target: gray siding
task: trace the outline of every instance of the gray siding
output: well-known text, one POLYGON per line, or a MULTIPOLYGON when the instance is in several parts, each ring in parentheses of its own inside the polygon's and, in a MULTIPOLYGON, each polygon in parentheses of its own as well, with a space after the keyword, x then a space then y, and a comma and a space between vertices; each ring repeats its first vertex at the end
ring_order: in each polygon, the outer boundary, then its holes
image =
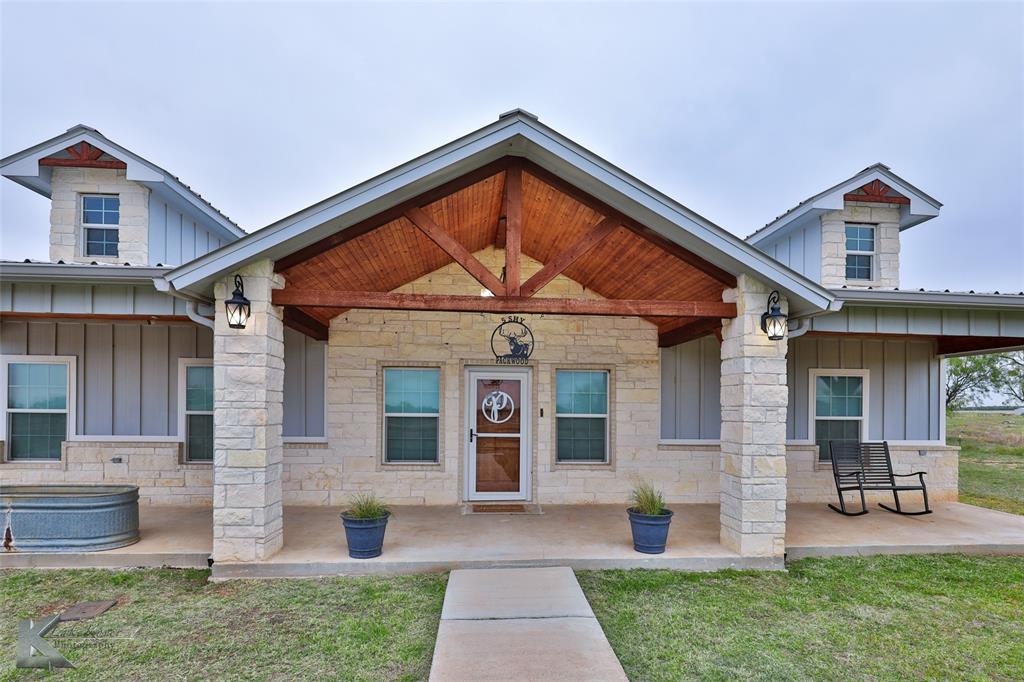
POLYGON ((312 339, 290 328, 285 328, 284 347, 285 356, 283 437, 325 437, 325 385, 326 375, 325 356, 326 342, 312 339))
POLYGON ((110 436, 175 436, 177 429, 177 387, 179 358, 212 357, 212 331, 204 327, 182 323, 47 321, 5 320, 0 321, 0 353, 7 355, 68 355, 77 357, 77 434, 83 435, 110 436))
POLYGON ((756 246, 773 258, 817 283, 821 281, 822 248, 821 243, 821 224, 816 216, 800 225, 785 231, 784 235, 772 238, 756 246))
POLYGON ((714 335, 661 350, 661 437, 667 439, 718 439, 720 435, 720 345, 714 335))
POLYGON ((867 334, 872 333, 969 336, 995 336, 1024 337, 1024 312, 1008 311, 923 308, 875 307, 846 304, 839 312, 811 318, 811 330, 818 331, 867 334))
MULTIPOLYGON (((0 287, 0 312, 23 312, 69 314, 148 315, 185 315, 185 302, 157 291, 152 285, 138 284, 111 285, 107 284, 42 284, 18 282, 1 282, 0 287)), ((200 312, 209 315, 213 312, 202 306, 200 312)))
POLYGON ((149 263, 153 265, 160 263, 164 265, 179 265, 190 261, 222 246, 226 241, 215 232, 204 227, 204 219, 199 213, 188 210, 167 201, 155 193, 151 193, 149 209, 149 263))
POLYGON ((929 340, 804 337, 790 341, 788 357, 789 407, 787 418, 787 438, 791 440, 808 440, 809 370, 818 368, 869 369, 868 425, 869 437, 874 440, 941 440, 941 412, 945 391, 941 384, 940 361, 934 354, 934 343, 929 340))

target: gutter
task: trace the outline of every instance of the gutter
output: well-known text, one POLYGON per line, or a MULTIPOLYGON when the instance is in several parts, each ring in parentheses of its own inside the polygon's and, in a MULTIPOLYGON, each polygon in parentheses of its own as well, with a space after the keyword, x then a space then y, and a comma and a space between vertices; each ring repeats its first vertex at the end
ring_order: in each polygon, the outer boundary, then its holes
POLYGON ((1024 311, 1024 294, 984 294, 919 291, 831 289, 831 291, 841 303, 852 304, 868 304, 880 307, 890 306, 897 307, 934 307, 943 308, 956 307, 980 309, 999 309, 1024 311))
POLYGON ((198 312, 198 305, 204 305, 213 306, 214 302, 211 300, 181 292, 175 289, 173 285, 162 276, 153 279, 152 283, 157 290, 175 298, 185 301, 186 305, 186 316, 195 323, 213 330, 215 326, 214 321, 209 318, 202 315, 198 312))

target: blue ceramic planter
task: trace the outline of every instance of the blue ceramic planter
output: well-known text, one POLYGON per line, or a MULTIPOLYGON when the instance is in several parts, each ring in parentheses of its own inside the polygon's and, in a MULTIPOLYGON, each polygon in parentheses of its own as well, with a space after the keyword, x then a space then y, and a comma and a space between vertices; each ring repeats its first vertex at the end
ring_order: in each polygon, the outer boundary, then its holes
POLYGON ((390 513, 375 519, 361 519, 349 518, 343 513, 341 517, 345 531, 350 557, 360 559, 374 558, 381 555, 386 528, 390 513))
POLYGON ((673 512, 665 509, 663 514, 655 515, 641 514, 629 509, 627 511, 630 521, 635 551, 647 554, 659 554, 664 552, 666 547, 669 529, 673 512))

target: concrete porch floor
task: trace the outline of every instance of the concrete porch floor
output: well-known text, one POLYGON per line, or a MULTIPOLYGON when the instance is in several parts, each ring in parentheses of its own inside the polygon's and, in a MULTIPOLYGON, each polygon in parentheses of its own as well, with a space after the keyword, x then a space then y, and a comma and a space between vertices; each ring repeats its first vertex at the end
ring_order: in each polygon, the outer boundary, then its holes
MULTIPOLYGON (((664 555, 648 556, 632 551, 629 527, 622 505, 545 506, 541 515, 463 514, 460 507, 397 507, 388 527, 383 556, 368 560, 350 560, 336 507, 286 507, 284 514, 285 546, 267 561, 248 564, 217 563, 214 567, 215 578, 404 573, 487 567, 538 566, 570 566, 577 569, 624 568, 667 568, 683 570, 715 570, 723 568, 782 569, 781 560, 740 557, 719 544, 718 505, 675 505, 668 550, 664 555)), ((842 517, 821 504, 792 504, 788 509, 787 558, 791 560, 811 556, 946 552, 1024 554, 1024 517, 957 503, 939 503, 931 516, 901 517, 872 506, 870 515, 853 518, 842 517)), ((0 568, 138 567, 143 566, 206 567, 212 546, 211 509, 181 507, 142 507, 140 511, 141 541, 128 547, 96 553, 36 554, 0 553, 0 568)))

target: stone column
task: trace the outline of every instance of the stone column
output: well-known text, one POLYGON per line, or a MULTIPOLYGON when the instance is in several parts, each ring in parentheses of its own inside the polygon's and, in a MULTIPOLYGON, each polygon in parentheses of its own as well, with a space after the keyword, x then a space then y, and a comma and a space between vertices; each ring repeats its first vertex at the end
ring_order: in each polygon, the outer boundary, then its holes
MULTIPOLYGON (((764 284, 746 275, 740 275, 736 289, 725 291, 724 300, 737 302, 738 317, 723 321, 721 355, 721 393, 720 536, 722 544, 744 556, 782 557, 785 550, 786 498, 786 462, 785 451, 788 392, 787 383, 787 340, 770 341, 760 327, 760 316, 765 310, 770 291, 764 284)), ((788 309, 784 298, 780 303, 783 312, 788 309)))
POLYGON ((283 279, 273 272, 273 261, 263 260, 237 270, 243 279, 245 296, 251 301, 251 315, 245 330, 228 328, 223 302, 233 293, 233 273, 215 285, 216 309, 214 344, 214 410, 215 432, 214 476, 214 537, 213 556, 215 561, 252 561, 268 558, 283 545, 282 516, 282 444, 284 355, 282 309, 270 304, 271 290, 283 287, 283 279))

